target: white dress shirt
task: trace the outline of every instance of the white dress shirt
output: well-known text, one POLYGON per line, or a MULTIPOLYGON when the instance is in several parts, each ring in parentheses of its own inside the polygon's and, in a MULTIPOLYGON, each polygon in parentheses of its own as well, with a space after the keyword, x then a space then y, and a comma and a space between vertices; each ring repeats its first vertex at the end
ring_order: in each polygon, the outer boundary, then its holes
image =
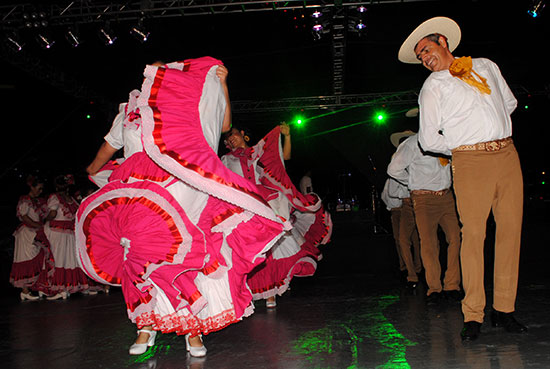
POLYGON ((419 141, 423 149, 427 151, 450 155, 451 150, 459 146, 480 143, 505 138, 512 135, 511 114, 517 106, 517 101, 501 74, 497 65, 488 59, 478 58, 472 59, 473 69, 476 73, 485 78, 491 90, 491 94, 482 94, 479 90, 456 77, 452 76, 448 70, 432 72, 423 85, 419 96, 420 116, 419 141))
POLYGON ((406 186, 403 185, 392 178, 388 178, 385 183, 384 187, 381 194, 381 200, 385 203, 387 210, 401 207, 402 203, 402 199, 410 197, 410 194, 406 186))
POLYGON ((438 191, 450 188, 451 184, 451 177, 450 164, 443 166, 438 158, 434 156, 423 154, 418 144, 418 135, 416 134, 411 136, 401 143, 392 158, 387 171, 389 176, 407 186, 410 191, 417 190, 425 190, 438 191))

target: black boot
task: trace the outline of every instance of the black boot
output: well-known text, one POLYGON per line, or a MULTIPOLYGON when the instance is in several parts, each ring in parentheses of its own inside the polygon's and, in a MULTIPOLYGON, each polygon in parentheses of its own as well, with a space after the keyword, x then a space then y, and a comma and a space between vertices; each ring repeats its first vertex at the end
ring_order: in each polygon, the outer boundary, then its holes
POLYGON ((493 309, 491 313, 491 321, 493 327, 503 327, 507 332, 514 333, 522 333, 527 331, 527 327, 516 321, 512 313, 506 313, 498 311, 493 309))
POLYGON ((461 332, 461 337, 463 341, 472 341, 476 340, 481 332, 480 330, 482 323, 475 321, 464 322, 464 326, 461 332))

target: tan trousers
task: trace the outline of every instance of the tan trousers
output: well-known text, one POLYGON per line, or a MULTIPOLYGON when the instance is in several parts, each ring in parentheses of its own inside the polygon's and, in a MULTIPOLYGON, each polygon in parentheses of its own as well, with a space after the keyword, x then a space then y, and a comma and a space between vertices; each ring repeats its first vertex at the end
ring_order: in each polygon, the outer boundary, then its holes
POLYGON ((412 194, 411 197, 413 201, 416 222, 421 243, 421 253, 422 261, 425 271, 426 282, 428 285, 427 295, 444 290, 460 290, 460 263, 459 259, 460 245, 460 228, 456 211, 455 200, 451 190, 442 195, 426 194, 412 194), (443 286, 441 282, 441 267, 439 259, 439 253, 440 249, 438 235, 438 225, 443 229, 448 244, 447 251, 447 268, 444 275, 443 286))
POLYGON ((401 215, 401 207, 396 208, 392 208, 390 211, 391 217, 392 231, 398 257, 399 265, 399 270, 402 271, 407 270, 401 253, 399 242, 399 227, 401 215))
POLYGON ((407 270, 407 281, 418 282, 418 274, 422 268, 422 264, 420 254, 420 242, 416 226, 415 217, 413 206, 410 198, 406 198, 402 200, 401 213, 399 227, 399 235, 398 237, 401 254, 407 270), (411 244, 413 249, 411 252, 411 244))
POLYGON ((498 151, 458 151, 453 153, 452 164, 457 205, 462 225, 462 243, 461 254, 463 285, 465 292, 462 308, 465 322, 472 321, 483 322, 486 299, 484 287, 484 242, 486 234, 486 222, 491 209, 496 225, 494 268, 494 281, 493 306, 496 310, 507 313, 515 311, 515 302, 517 290, 523 206, 523 182, 520 164, 516 149, 513 144, 498 151))

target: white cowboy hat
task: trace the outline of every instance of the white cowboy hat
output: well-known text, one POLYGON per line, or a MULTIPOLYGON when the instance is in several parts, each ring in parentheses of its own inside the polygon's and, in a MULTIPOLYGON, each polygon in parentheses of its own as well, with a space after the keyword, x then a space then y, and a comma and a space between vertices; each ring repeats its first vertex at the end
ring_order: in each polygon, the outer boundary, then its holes
POLYGON ((419 64, 422 62, 417 59, 414 49, 418 42, 424 37, 434 33, 438 33, 447 37, 449 50, 453 52, 459 44, 461 37, 461 30, 457 23, 451 19, 446 17, 434 17, 424 22, 413 31, 402 44, 398 53, 398 58, 401 62, 411 64, 419 64))
POLYGON ((418 107, 414 107, 414 108, 409 109, 405 114, 406 117, 410 118, 417 117, 419 113, 419 109, 418 107))
POLYGON ((398 132, 394 133, 390 136, 390 140, 393 145, 397 148, 399 145, 402 138, 411 136, 415 134, 417 134, 416 133, 410 130, 406 130, 402 132, 398 132))

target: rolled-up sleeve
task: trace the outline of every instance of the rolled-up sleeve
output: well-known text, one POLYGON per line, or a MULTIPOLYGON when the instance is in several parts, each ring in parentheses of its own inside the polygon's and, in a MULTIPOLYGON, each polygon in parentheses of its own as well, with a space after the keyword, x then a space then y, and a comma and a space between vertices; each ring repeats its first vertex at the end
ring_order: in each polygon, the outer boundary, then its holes
POLYGON ((409 180, 409 175, 408 168, 413 160, 414 153, 409 146, 406 141, 399 146, 397 150, 394 154, 388 166, 387 171, 388 175, 397 181, 407 187, 409 180))

